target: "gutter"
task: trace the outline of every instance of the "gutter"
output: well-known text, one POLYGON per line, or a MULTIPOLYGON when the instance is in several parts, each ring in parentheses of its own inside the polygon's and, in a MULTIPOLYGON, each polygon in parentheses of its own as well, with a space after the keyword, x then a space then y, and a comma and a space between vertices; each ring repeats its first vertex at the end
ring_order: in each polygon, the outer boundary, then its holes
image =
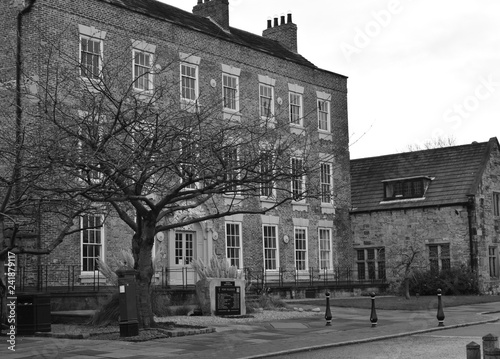
MULTIPOLYGON (((14 182, 17 182, 21 175, 20 170, 22 131, 22 114, 23 114, 21 98, 21 88, 22 66, 22 16, 30 11, 36 0, 29 0, 28 4, 17 14, 17 33, 16 56, 16 131, 15 135, 16 137, 15 142, 18 147, 16 150, 16 161, 14 167, 14 182)), ((19 195, 19 188, 17 185, 15 192, 17 198, 19 195)))
POLYGON ((474 195, 468 195, 467 211, 468 215, 469 240, 470 262, 470 267, 472 272, 475 272, 477 268, 474 241, 473 242, 474 234, 473 221, 473 217, 475 206, 475 199, 474 195))

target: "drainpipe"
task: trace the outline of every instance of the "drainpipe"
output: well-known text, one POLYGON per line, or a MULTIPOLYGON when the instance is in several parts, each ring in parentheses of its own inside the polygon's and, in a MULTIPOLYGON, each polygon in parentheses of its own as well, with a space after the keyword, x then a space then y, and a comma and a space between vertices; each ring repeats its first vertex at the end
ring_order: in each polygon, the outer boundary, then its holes
MULTIPOLYGON (((23 109, 22 111, 21 92, 22 64, 22 19, 23 15, 29 12, 34 4, 36 0, 29 0, 27 5, 17 14, 17 29, 16 64, 16 130, 15 139, 17 148, 16 151, 16 158, 14 166, 14 179, 16 183, 21 176, 20 169, 21 153, 22 131, 22 117, 23 109)), ((16 199, 20 194, 20 188, 16 185, 15 188, 15 192, 16 199)))
POLYGON ((473 217, 475 206, 475 200, 474 195, 468 195, 467 211, 468 215, 469 240, 470 256, 470 266, 472 271, 475 272, 477 269, 476 257, 475 252, 475 248, 473 240, 474 234, 473 221, 473 217))

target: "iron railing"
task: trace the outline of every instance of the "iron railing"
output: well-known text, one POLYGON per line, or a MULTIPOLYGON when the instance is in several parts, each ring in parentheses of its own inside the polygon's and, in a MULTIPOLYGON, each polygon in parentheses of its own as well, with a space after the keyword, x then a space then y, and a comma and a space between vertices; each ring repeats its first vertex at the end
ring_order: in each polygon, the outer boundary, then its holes
MULTIPOLYGON (((278 268, 274 270, 266 270, 262 267, 246 267, 242 269, 244 280, 258 291, 267 288, 343 288, 347 289, 356 287, 386 285, 385 278, 375 278, 375 273, 358 275, 357 271, 349 267, 338 267, 330 269, 322 269, 315 267, 310 267, 306 270, 278 268)), ((80 265, 55 266, 51 265, 42 265, 32 268, 18 266, 16 277, 16 291, 61 292, 90 291, 97 292, 103 288, 107 288, 112 285, 104 276, 97 271, 82 273, 80 265)), ((172 268, 162 267, 155 271, 151 284, 158 288, 175 289, 193 289, 196 282, 199 278, 193 269, 188 267, 178 268, 172 268)))

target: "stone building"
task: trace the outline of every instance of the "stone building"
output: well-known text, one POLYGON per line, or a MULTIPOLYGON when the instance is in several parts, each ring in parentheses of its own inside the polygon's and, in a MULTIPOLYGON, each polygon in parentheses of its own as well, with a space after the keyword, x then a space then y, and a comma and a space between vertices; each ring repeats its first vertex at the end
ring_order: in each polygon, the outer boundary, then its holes
MULTIPOLYGON (((293 23, 291 14, 265 22, 262 37, 231 26, 228 0, 197 0, 192 13, 152 0, 88 0, 76 1, 54 0, 7 1, 0 17, 2 44, 0 59, 4 65, 1 75, 2 83, 15 82, 16 63, 11 56, 19 47, 24 73, 36 74, 45 66, 47 41, 56 41, 63 46, 65 54, 72 54, 69 60, 91 72, 101 68, 105 60, 117 57, 124 51, 130 51, 130 59, 136 72, 150 64, 174 64, 170 77, 175 82, 186 80, 186 87, 179 90, 186 101, 203 93, 236 93, 231 103, 220 107, 220 111, 227 117, 258 115, 264 101, 282 120, 289 121, 290 134, 299 134, 305 131, 320 143, 321 151, 317 156, 328 158, 321 166, 321 185, 325 196, 285 204, 262 215, 240 214, 157 234, 155 248, 161 266, 168 268, 169 284, 192 284, 196 278, 188 269, 191 258, 210 259, 213 253, 228 257, 241 268, 252 268, 254 272, 264 271, 269 278, 277 279, 281 272, 286 280, 310 277, 312 267, 315 274, 322 270, 332 273, 336 267, 351 265, 352 247, 349 221, 350 193, 347 105, 347 77, 319 68, 298 53, 297 25, 293 23)), ((64 270, 70 265, 76 273, 76 285, 96 276, 93 263, 99 255, 109 259, 120 249, 129 247, 131 234, 116 216, 108 218, 102 227, 72 234, 49 255, 43 256, 41 263, 64 270)), ((38 241, 41 248, 48 243, 57 223, 48 219, 39 225, 38 241)), ((101 217, 86 215, 80 223, 100 223, 101 217)), ((147 79, 137 85, 146 91, 151 81, 147 79)), ((263 197, 258 205, 265 209, 267 199, 263 197)), ((51 61, 59 61, 58 54, 51 53, 51 61)))
POLYGON ((424 259, 423 263, 415 263, 422 270, 438 271, 463 264, 477 272, 483 291, 498 291, 499 281, 499 262, 498 255, 500 235, 500 150, 497 138, 491 138, 488 142, 396 154, 376 157, 351 160, 352 190, 352 201, 351 220, 356 264, 359 276, 369 278, 390 277, 394 275, 392 270, 404 254, 419 253, 424 259))

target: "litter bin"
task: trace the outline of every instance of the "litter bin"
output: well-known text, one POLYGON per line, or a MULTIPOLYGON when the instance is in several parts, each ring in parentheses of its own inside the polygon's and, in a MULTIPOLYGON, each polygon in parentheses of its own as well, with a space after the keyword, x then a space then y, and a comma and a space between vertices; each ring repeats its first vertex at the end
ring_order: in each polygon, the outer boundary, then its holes
POLYGON ((25 294, 17 296, 17 334, 23 335, 32 335, 36 332, 50 332, 51 330, 50 294, 25 294))
POLYGON ((18 335, 32 335, 35 333, 36 319, 34 301, 34 295, 18 295, 17 298, 16 308, 17 324, 16 328, 18 335))

